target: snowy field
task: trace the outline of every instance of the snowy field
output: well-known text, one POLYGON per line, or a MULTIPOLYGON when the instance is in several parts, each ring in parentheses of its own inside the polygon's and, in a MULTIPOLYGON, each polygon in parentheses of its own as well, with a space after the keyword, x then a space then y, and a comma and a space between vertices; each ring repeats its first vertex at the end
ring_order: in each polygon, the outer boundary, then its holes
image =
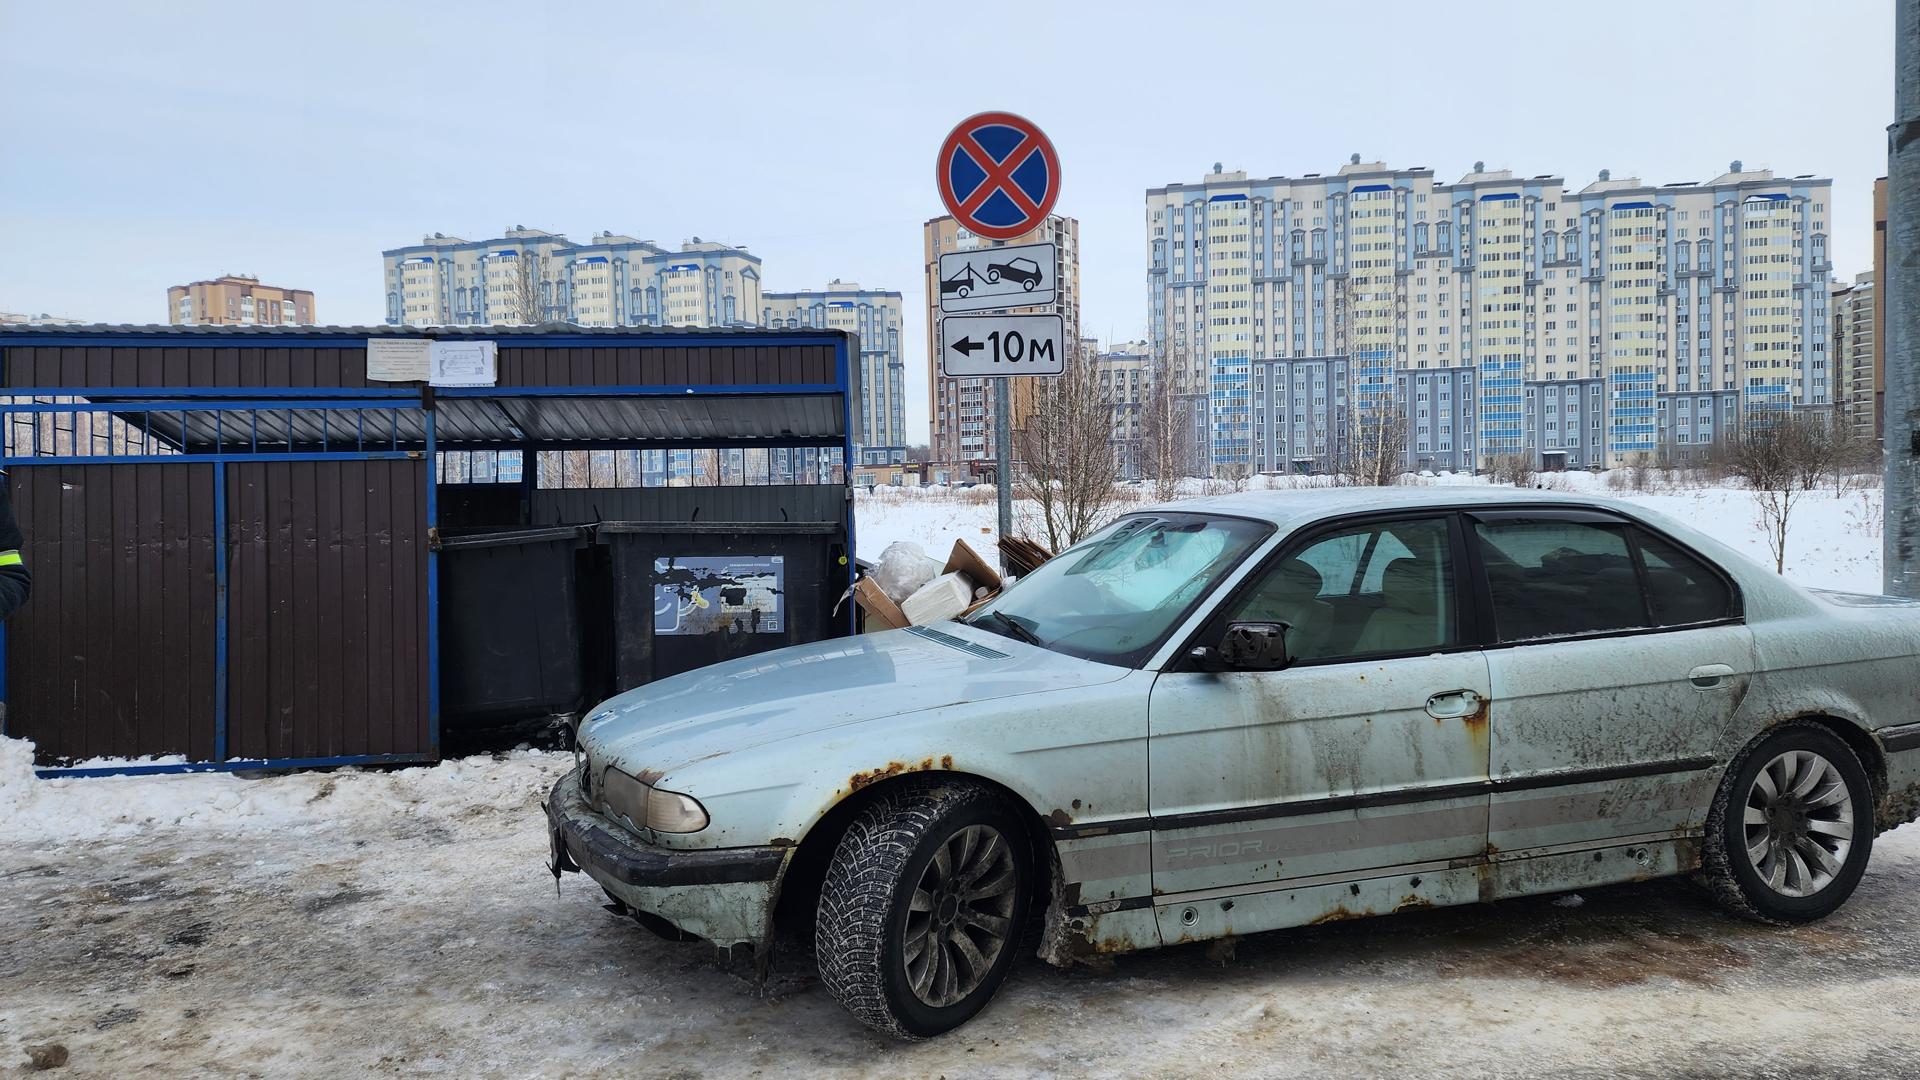
MULTIPOLYGON (((1240 940, 1231 956, 1192 945, 1117 958, 1111 969, 1059 971, 1028 960, 984 1015, 932 1043, 898 1044, 864 1030, 816 985, 808 956, 783 954, 767 987, 707 945, 665 942, 602 910, 599 889, 580 875, 549 876, 539 801, 571 756, 523 751, 391 772, 346 771, 256 779, 212 775, 35 781, 26 744, 0 739, 0 1076, 27 1074, 30 1047, 58 1044, 69 1056, 59 1075, 354 1076, 1365 1076, 1915 1076, 1920 1056, 1920 825, 1881 836, 1860 891, 1836 916, 1813 926, 1777 930, 1729 920, 1681 882, 1659 882, 1273 933, 1240 940)), ((1811 496, 1796 520, 1788 575, 1807 584, 1878 591, 1878 493, 1811 496)), ((908 537, 941 554, 956 536, 991 551, 992 493, 886 493, 860 501, 861 555, 908 537)), ((1690 520, 1764 559, 1746 493, 1713 489, 1632 496, 1690 520)))
MULTIPOLYGON (((1830 487, 1805 494, 1792 513, 1785 576, 1806 586, 1874 593, 1881 592, 1882 500, 1877 486, 1836 495, 1830 487)), ((875 493, 857 492, 856 544, 859 557, 873 561, 891 541, 912 540, 943 561, 954 540, 962 538, 992 560, 997 534, 997 508, 992 487, 971 488, 877 489, 875 493)), ((1680 518, 1770 567, 1772 563, 1752 494, 1742 488, 1669 485, 1647 492, 1616 490, 1607 484, 1607 474, 1571 473, 1543 474, 1538 481, 1548 488, 1620 498, 1680 518)), ((1044 531, 1035 527, 1033 506, 1015 503, 1015 530, 1044 539, 1044 531)), ((1120 489, 1141 501, 1119 505, 1117 513, 1153 504, 1149 485, 1120 489)), ((1484 478, 1462 476, 1419 479, 1422 484, 1485 485, 1484 478)), ((1200 481, 1187 482, 1182 497, 1207 493, 1200 481)), ((1216 483, 1211 490, 1222 494, 1231 489, 1216 483)), ((1274 482, 1272 478, 1260 477, 1253 486, 1274 482)))

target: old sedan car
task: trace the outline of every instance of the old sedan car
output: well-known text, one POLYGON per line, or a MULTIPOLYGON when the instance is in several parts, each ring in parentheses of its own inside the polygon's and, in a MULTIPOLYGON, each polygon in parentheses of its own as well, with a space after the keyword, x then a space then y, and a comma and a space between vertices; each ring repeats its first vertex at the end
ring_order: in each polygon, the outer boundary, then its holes
POLYGON ((1844 901, 1862 876, 1876 832, 1913 818, 1920 800, 1920 602, 1801 589, 1677 521, 1612 501, 1490 489, 1418 488, 1236 494, 1128 514, 958 621, 792 647, 669 678, 610 700, 581 724, 584 764, 555 787, 548 809, 556 872, 580 867, 648 926, 767 953, 777 927, 812 937, 824 985, 868 1025, 915 1038, 950 1030, 984 1007, 1024 945, 1052 961, 1398 911, 1694 872, 1735 913, 1778 924, 1821 918, 1844 901))

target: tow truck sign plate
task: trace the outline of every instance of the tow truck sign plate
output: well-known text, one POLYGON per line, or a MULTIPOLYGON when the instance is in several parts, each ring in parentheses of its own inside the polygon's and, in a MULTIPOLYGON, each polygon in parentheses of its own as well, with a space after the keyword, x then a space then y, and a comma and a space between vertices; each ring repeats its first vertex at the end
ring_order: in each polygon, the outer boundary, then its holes
POLYGON ((1001 377, 1063 374, 1065 365, 1063 316, 1057 315, 995 315, 949 316, 940 318, 941 372, 947 377, 1001 377))
POLYGON ((940 310, 945 313, 1053 305, 1056 300, 1056 246, 1053 242, 1012 247, 1000 247, 943 253, 939 259, 940 310))

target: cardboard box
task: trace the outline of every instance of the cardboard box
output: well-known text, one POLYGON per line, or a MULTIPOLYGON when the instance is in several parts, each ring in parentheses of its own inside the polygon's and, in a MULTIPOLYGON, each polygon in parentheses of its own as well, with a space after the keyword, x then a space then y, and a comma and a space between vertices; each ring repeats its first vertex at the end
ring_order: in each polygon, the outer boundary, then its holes
POLYGON ((862 578, 854 585, 854 597, 864 614, 863 629, 868 632, 900 628, 909 625, 906 617, 897 604, 887 596, 871 578, 862 578))
POLYGON ((982 586, 988 591, 986 596, 976 596, 974 600, 983 600, 1000 591, 1004 583, 999 573, 991 566, 964 540, 956 540, 948 560, 941 573, 959 572, 974 584, 976 594, 982 586))

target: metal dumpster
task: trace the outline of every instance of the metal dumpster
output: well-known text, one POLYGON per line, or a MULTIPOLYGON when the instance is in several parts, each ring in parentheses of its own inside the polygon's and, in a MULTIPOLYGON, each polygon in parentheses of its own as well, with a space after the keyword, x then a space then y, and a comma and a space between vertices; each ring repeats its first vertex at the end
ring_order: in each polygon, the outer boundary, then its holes
POLYGON ((451 729, 490 726, 573 713, 586 695, 575 561, 588 530, 580 525, 499 530, 441 539, 437 548, 442 721, 451 729))
POLYGON ((603 522, 595 527, 596 542, 607 550, 611 585, 611 670, 614 693, 731 658, 845 634, 845 619, 834 620, 832 610, 846 576, 844 528, 837 522, 603 522))

